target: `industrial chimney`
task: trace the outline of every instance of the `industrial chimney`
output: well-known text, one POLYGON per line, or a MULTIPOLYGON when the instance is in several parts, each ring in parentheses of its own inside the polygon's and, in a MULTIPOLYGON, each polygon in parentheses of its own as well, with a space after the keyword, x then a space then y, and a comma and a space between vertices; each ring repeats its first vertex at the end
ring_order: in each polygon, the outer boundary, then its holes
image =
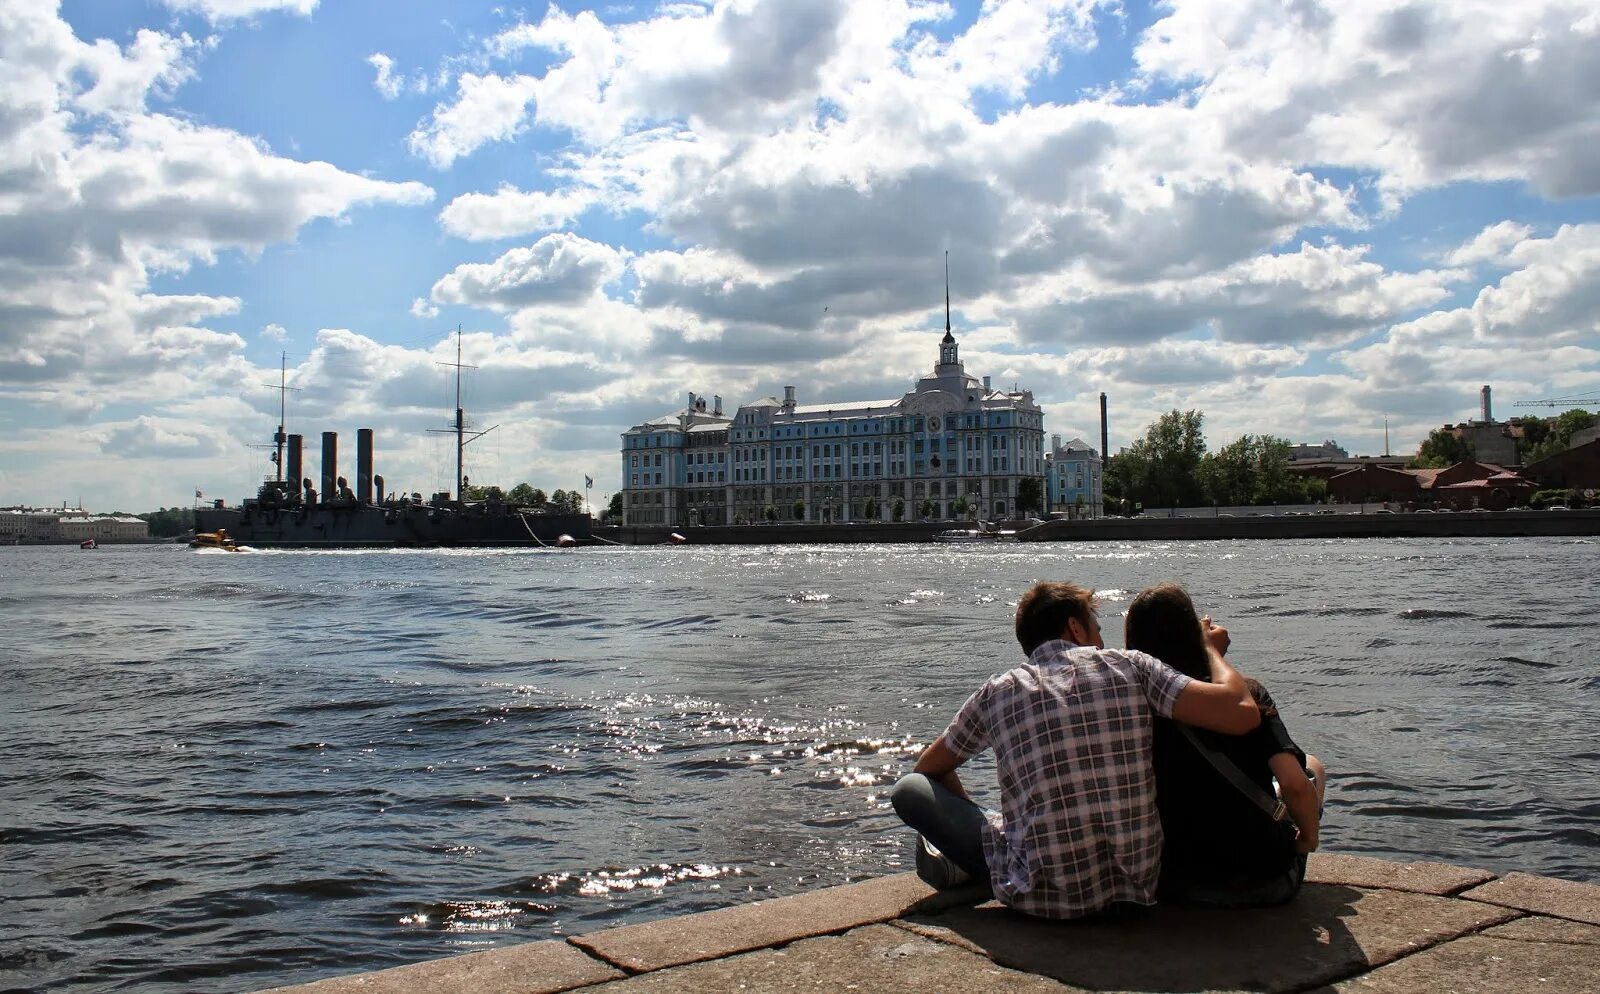
POLYGON ((1108 459, 1108 427, 1107 404, 1107 395, 1102 391, 1099 397, 1100 407, 1101 447, 1100 456, 1102 460, 1108 459))
POLYGON ((1484 385, 1481 390, 1481 420, 1486 423, 1492 422, 1491 395, 1491 387, 1488 385, 1484 385))
POLYGON ((785 387, 785 400, 783 406, 783 411, 791 413, 794 411, 796 404, 796 395, 795 397, 796 386, 789 385, 785 387))

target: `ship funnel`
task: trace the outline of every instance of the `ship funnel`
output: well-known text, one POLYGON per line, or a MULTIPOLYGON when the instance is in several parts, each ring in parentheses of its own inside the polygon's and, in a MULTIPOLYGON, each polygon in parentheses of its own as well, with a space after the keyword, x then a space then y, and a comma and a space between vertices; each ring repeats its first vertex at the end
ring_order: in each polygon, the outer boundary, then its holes
POLYGON ((376 493, 376 503, 382 504, 385 496, 384 479, 381 474, 372 478, 376 493))
POLYGON ((356 496, 358 503, 363 506, 373 504, 373 429, 363 428, 357 431, 357 463, 356 496))
POLYGON ((326 503, 337 493, 336 486, 338 477, 337 470, 337 432, 322 432, 321 490, 322 500, 326 503))
POLYGON ((303 475, 303 436, 299 434, 289 434, 288 439, 288 459, 285 479, 290 482, 289 490, 298 496, 297 486, 303 475))

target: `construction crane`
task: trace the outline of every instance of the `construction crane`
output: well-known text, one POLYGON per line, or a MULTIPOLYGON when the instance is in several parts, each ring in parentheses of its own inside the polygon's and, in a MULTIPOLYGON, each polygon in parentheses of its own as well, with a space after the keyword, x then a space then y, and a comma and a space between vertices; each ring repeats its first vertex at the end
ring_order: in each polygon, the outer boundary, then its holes
POLYGON ((1521 401, 1513 403, 1515 407, 1582 408, 1600 406, 1600 398, 1575 396, 1571 397, 1521 401))

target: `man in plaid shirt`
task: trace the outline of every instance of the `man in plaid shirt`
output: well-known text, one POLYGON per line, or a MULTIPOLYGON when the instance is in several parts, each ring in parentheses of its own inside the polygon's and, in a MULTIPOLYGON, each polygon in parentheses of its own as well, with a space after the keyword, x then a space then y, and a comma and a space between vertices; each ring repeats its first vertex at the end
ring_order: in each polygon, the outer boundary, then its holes
POLYGON ((1195 681, 1145 653, 1105 649, 1093 592, 1068 583, 1039 583, 1018 604, 1014 629, 1029 661, 991 679, 967 700, 945 732, 932 743, 893 791, 893 806, 904 821, 919 832, 918 870, 933 883, 956 883, 969 876, 988 881, 996 898, 1017 911, 1052 918, 1073 918, 1154 903, 1163 837, 1157 810, 1151 748, 1153 714, 1234 735, 1254 729, 1261 719, 1243 678, 1210 650, 1211 683, 1195 681), (955 769, 988 747, 995 751, 1002 810, 985 814, 966 794, 955 769))

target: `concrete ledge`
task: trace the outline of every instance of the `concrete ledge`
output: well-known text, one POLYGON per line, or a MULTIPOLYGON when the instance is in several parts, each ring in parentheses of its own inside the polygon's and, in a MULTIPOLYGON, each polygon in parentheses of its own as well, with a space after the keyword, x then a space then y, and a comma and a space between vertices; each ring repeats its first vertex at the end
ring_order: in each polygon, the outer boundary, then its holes
POLYGON ((376 972, 334 978, 298 986, 276 988, 266 994, 469 994, 553 994, 625 976, 623 972, 599 962, 563 941, 547 940, 413 964, 376 972))
POLYGON ((568 940, 592 954, 632 972, 644 972, 783 944, 897 918, 916 910, 926 900, 934 907, 944 902, 913 874, 907 873, 812 892, 681 917, 609 929, 568 940))
POLYGON ((761 994, 802 991, 832 992, 857 991, 867 994, 924 994, 951 991, 974 994, 1072 994, 1071 990, 1052 980, 1001 967, 987 959, 939 942, 922 939, 886 925, 870 925, 839 936, 808 939, 782 949, 767 949, 646 974, 597 988, 605 994, 634 994, 638 992, 692 992, 696 994, 761 994))
POLYGON ((1600 886, 1515 873, 1493 880, 1486 871, 1428 862, 1396 863, 1365 857, 1318 854, 1309 863, 1307 884, 1295 901, 1281 907, 1230 911, 1161 907, 1135 920, 1056 922, 1022 916, 984 899, 976 888, 936 893, 908 873, 671 919, 613 928, 561 941, 543 941, 289 988, 275 994, 549 994, 584 987, 598 991, 773 992, 784 991, 983 992, 1184 991, 1320 992, 1324 994, 1394 994, 1422 990, 1517 994, 1592 994, 1600 968, 1600 886))
POLYGON ((1468 899, 1600 926, 1600 886, 1515 872, 1502 878, 1464 892, 1461 896, 1468 899))
POLYGON ((1022 916, 993 903, 934 916, 914 916, 905 924, 920 934, 984 954, 1002 966, 1053 978, 1076 988, 1125 991, 1297 991, 1347 978, 1422 949, 1516 917, 1514 911, 1410 892, 1317 884, 1306 886, 1295 901, 1283 907, 1229 911, 1161 907, 1138 920, 1055 922, 1022 916))
POLYGON ((1468 888, 1494 879, 1495 875, 1488 871, 1432 862, 1399 863, 1363 856, 1314 853, 1309 857, 1306 879, 1308 883, 1342 884, 1359 887, 1401 890, 1442 896, 1455 894, 1468 888))
POLYGON ((1597 935, 1582 943, 1506 939, 1497 934, 1501 929, 1494 929, 1438 946, 1360 977, 1347 980, 1328 990, 1342 994, 1413 994, 1420 991, 1452 991, 1461 994, 1523 994, 1537 990, 1541 994, 1592 994, 1600 974, 1600 930, 1589 929, 1597 935))

